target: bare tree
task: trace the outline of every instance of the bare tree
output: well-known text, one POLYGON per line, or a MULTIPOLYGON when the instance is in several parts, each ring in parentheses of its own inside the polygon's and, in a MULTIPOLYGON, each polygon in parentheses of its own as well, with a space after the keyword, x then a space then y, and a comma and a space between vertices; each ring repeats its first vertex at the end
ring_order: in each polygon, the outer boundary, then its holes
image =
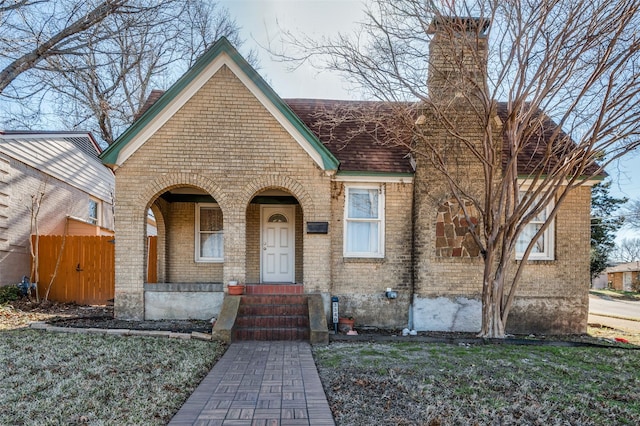
POLYGON ((111 15, 123 13, 135 13, 138 7, 129 5, 127 0, 117 0, 74 2, 48 2, 41 0, 1 0, 0 5, 0 57, 2 61, 2 68, 0 72, 0 94, 23 73, 37 67, 42 61, 65 55, 80 53, 86 47, 83 35, 103 23, 111 15))
POLYGON ((624 213, 625 225, 634 229, 640 229, 640 200, 631 200, 626 208, 625 207, 624 213))
POLYGON ((640 261, 640 238, 625 238, 620 243, 616 245, 615 249, 611 257, 617 261, 623 263, 633 262, 640 261))
MULTIPOLYGON (((163 88, 171 84, 207 48, 221 36, 225 36, 237 45, 242 43, 238 36, 239 28, 227 11, 213 2, 202 0, 166 0, 162 2, 151 0, 127 0, 95 2, 66 2, 58 2, 54 5, 32 0, 25 2, 6 19, 14 27, 14 32, 22 34, 25 53, 13 61, 23 63, 30 73, 19 80, 9 79, 12 64, 6 65, 7 76, 4 87, 15 80, 10 90, 0 91, 5 97, 21 101, 19 105, 13 104, 12 123, 30 127, 46 113, 52 114, 69 129, 90 129, 109 145, 125 127, 132 123, 153 88, 163 88), (47 50, 40 46, 32 46, 35 32, 54 31, 49 29, 52 25, 61 34, 73 33, 73 39, 61 41, 47 50), (30 62, 26 60, 29 50, 43 52, 30 62), (79 16, 70 26, 67 16, 79 16), (99 14, 101 20, 87 18, 99 14), (87 13, 88 5, 94 8, 87 13), (35 11, 36 20, 30 16, 35 11)), ((5 60, 17 55, 5 47, 5 60)), ((0 52, 3 49, 0 37, 0 52)))
MULTIPOLYGON (((31 281, 36 284, 35 290, 36 296, 36 300, 39 304, 39 295, 37 286, 39 282, 39 240, 40 236, 39 227, 39 218, 40 210, 46 194, 47 180, 46 180, 40 184, 38 190, 34 193, 30 195, 30 205, 26 206, 30 214, 30 234, 29 236, 30 252, 32 260, 31 265, 31 281)), ((28 288, 29 297, 31 297, 31 287, 28 288)))
MULTIPOLYGON (((367 18, 356 34, 317 39, 287 33, 289 52, 279 52, 280 57, 295 64, 308 60, 315 66, 343 73, 358 88, 384 104, 385 108, 361 109, 354 114, 332 115, 330 120, 361 120, 363 129, 387 144, 405 144, 419 163, 428 164, 463 210, 483 262, 481 337, 505 337, 505 328, 522 273, 532 252, 539 251, 545 233, 570 192, 601 175, 606 165, 638 147, 640 124, 640 71, 639 1, 635 0, 589 0, 493 1, 441 2, 413 0, 373 1, 368 5, 367 18), (513 262, 517 247, 523 251, 521 262, 513 262), (542 219, 538 225, 531 227, 533 219, 542 219)), ((327 126, 328 116, 317 119, 327 126)))

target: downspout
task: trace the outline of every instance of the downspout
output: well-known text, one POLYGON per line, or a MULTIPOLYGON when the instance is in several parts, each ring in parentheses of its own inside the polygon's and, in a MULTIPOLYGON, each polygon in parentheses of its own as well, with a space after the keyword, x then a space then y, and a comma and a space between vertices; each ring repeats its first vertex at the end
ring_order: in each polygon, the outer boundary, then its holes
POLYGON ((408 318, 408 323, 407 328, 410 330, 414 330, 414 310, 415 284, 415 278, 416 246, 415 242, 416 238, 416 186, 416 167, 414 167, 413 193, 412 195, 413 199, 411 216, 412 220, 411 247, 410 289, 410 294, 408 318))

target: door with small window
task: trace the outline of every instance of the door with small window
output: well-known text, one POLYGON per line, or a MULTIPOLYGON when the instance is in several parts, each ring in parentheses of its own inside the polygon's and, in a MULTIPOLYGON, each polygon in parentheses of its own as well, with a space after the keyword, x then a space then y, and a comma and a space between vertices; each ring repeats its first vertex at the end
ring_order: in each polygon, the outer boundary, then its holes
POLYGON ((261 264, 261 281, 265 283, 293 283, 295 279, 295 237, 294 232, 295 216, 295 206, 279 206, 275 207, 267 206, 263 206, 261 212, 262 220, 261 245, 262 249, 261 264))

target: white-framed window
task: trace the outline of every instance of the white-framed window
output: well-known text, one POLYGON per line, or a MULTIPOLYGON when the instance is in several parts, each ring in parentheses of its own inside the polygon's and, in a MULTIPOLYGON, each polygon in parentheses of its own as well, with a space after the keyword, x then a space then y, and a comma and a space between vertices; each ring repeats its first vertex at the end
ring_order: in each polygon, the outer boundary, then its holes
POLYGON ((346 186, 345 196, 344 229, 344 257, 357 257, 380 258, 384 257, 384 189, 382 185, 368 186, 357 185, 359 186, 346 186))
MULTIPOLYGON (((539 230, 547 221, 550 214, 554 206, 553 200, 527 224, 519 236, 516 245, 516 259, 521 260, 528 245, 539 230)), ((527 260, 554 260, 554 230, 555 220, 552 220, 547 228, 535 243, 527 260)), ((521 196, 525 195, 521 192, 521 196)))
POLYGON ((90 197, 88 205, 88 218, 89 223, 100 226, 101 209, 100 208, 101 204, 100 201, 90 197))
POLYGON ((213 203, 196 203, 195 232, 195 258, 196 262, 222 262, 224 257, 223 219, 222 212, 218 205, 213 203))

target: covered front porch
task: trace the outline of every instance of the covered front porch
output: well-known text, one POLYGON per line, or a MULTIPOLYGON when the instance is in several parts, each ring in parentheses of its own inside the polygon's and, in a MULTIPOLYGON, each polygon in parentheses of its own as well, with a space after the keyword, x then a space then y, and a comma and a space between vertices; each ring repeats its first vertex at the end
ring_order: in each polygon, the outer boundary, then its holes
POLYGON ((245 295, 304 294, 304 213, 301 205, 293 194, 281 188, 268 188, 257 191, 244 206, 244 212, 239 212, 204 189, 193 186, 183 185, 164 189, 148 206, 145 230, 146 235, 157 235, 154 248, 147 242, 145 253, 144 318, 149 320, 162 319, 210 319, 219 315, 228 286, 236 282, 245 285, 245 295))

